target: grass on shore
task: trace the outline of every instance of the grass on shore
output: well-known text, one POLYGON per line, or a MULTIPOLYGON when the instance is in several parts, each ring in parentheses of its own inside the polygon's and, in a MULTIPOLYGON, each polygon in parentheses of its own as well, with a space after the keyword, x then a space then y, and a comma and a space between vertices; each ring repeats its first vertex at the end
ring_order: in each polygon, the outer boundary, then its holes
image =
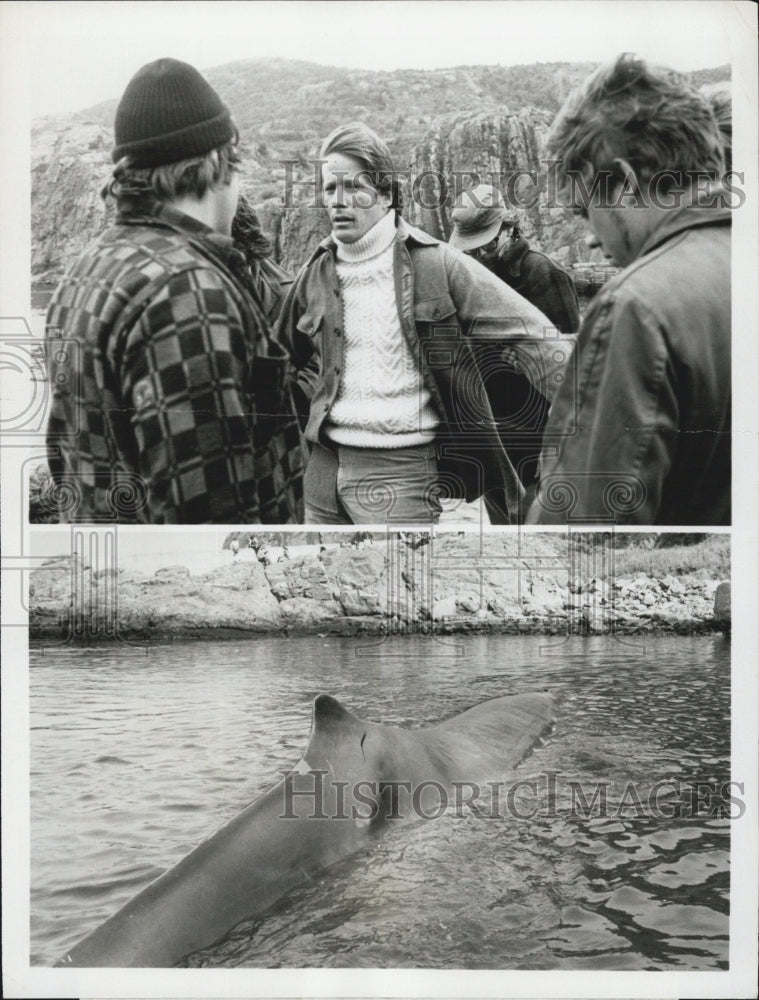
POLYGON ((615 576, 627 577, 642 573, 654 577, 691 575, 711 579, 730 580, 730 537, 726 535, 712 535, 696 545, 681 545, 664 548, 647 548, 632 546, 615 550, 614 555, 615 576))

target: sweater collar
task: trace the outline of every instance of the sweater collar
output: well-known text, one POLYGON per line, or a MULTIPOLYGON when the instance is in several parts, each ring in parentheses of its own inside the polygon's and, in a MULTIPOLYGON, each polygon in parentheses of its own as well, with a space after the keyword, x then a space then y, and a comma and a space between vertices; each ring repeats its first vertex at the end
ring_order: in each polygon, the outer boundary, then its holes
MULTIPOLYGON (((393 220, 395 228, 395 240, 405 243, 411 243, 426 247, 439 245, 440 241, 422 230, 407 223, 404 218, 396 212, 391 210, 388 214, 393 220)), ((335 255, 337 242, 331 233, 320 242, 307 261, 306 266, 310 265, 315 259, 327 252, 335 255)))
POLYGON ((394 240, 396 232, 394 212, 388 211, 373 227, 357 240, 351 243, 343 243, 336 240, 336 256, 339 261, 351 263, 355 263, 367 260, 378 255, 388 248, 394 240))

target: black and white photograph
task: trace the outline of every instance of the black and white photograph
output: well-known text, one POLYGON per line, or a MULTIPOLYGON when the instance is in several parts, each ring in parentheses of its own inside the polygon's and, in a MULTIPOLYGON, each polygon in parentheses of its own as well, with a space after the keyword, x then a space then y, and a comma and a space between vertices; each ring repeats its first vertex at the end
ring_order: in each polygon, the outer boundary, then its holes
MULTIPOLYGON (((44 332, 48 387, 44 453, 30 470, 31 522, 342 524, 439 522, 443 509, 462 500, 484 525, 592 523, 723 526, 731 524, 731 228, 747 194, 732 161, 732 69, 729 61, 683 71, 631 52, 608 51, 608 60, 388 71, 322 66, 317 45, 309 62, 281 57, 228 62, 207 71, 169 56, 134 65, 121 93, 78 112, 34 118, 32 132, 32 274, 35 323, 44 332)), ((403 11, 432 23, 437 6, 393 4, 344 9, 347 19, 402 21, 403 11)), ((486 4, 459 9, 475 42, 511 5, 486 4)), ((617 12, 617 5, 555 5, 562 17, 617 12)), ((260 8, 284 14, 288 4, 245 7, 253 23, 260 8)), ((325 8, 339 22, 343 9, 325 8)))
POLYGON ((757 481, 757 7, 742 0, 436 0, 24 3, 0 4, 3 239, 0 243, 0 455, 2 462, 3 995, 25 997, 741 997, 757 996, 757 481))
POLYGON ((730 536, 609 534, 493 536, 483 553, 478 534, 293 533, 275 536, 172 532, 144 555, 137 535, 76 528, 70 557, 59 531, 32 534, 33 551, 41 559, 30 584, 30 683, 32 803, 32 965, 213 968, 280 967, 559 970, 727 970, 729 963, 730 826, 746 813, 745 787, 730 777, 730 536), (85 636, 110 636, 93 649, 85 636))

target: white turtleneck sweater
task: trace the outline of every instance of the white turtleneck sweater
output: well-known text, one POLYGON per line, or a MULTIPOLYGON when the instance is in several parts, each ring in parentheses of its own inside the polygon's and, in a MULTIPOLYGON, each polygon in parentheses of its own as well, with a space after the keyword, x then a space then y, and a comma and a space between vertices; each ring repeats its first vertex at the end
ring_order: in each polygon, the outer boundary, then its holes
POLYGON ((337 271, 343 310, 344 336, 343 362, 338 391, 324 428, 326 434, 338 444, 368 448, 408 447, 428 443, 434 439, 438 417, 402 330, 397 307, 393 267, 393 247, 396 231, 394 211, 390 211, 358 241, 345 244, 337 241, 337 271))

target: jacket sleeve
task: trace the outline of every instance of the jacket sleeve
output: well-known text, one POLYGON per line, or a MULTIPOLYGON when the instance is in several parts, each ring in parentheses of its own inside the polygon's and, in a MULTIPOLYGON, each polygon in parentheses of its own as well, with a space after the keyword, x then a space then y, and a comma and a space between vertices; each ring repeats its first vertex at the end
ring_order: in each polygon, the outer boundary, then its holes
POLYGON ((550 401, 564 378, 564 373, 574 348, 575 337, 558 335, 551 321, 533 305, 476 261, 448 249, 446 257, 450 290, 464 334, 485 346, 494 343, 498 343, 503 361, 514 370, 521 371, 534 387, 550 401))
POLYGON ((273 325, 276 321, 283 301, 293 282, 292 275, 274 261, 268 258, 263 258, 256 262, 257 266, 255 271, 251 268, 252 273, 259 286, 259 292, 267 317, 273 325))
POLYGON ((301 425, 305 427, 309 414, 311 401, 315 393, 319 378, 319 360, 312 335, 314 331, 305 329, 307 324, 301 299, 305 272, 305 267, 290 287, 282 305, 276 327, 276 338, 290 355, 296 372, 296 378, 292 385, 293 394, 301 425))
POLYGON ((122 404, 132 428, 133 460, 146 484, 150 520, 156 523, 259 522, 259 513, 255 469, 255 415, 250 390, 253 358, 240 312, 222 277, 212 269, 195 269, 173 276, 115 346, 121 356, 108 358, 118 380, 122 404))
POLYGON ((539 492, 528 516, 528 523, 559 524, 569 520, 635 524, 656 524, 664 482, 670 470, 676 446, 679 420, 676 379, 664 331, 644 303, 634 298, 608 298, 592 316, 588 316, 579 338, 579 372, 576 385, 566 384, 553 405, 545 432, 539 492))
POLYGON ((546 316, 561 333, 577 333, 580 323, 579 301, 574 283, 570 275, 562 268, 549 259, 541 255, 539 259, 543 265, 537 273, 535 287, 536 300, 540 301, 546 316))

